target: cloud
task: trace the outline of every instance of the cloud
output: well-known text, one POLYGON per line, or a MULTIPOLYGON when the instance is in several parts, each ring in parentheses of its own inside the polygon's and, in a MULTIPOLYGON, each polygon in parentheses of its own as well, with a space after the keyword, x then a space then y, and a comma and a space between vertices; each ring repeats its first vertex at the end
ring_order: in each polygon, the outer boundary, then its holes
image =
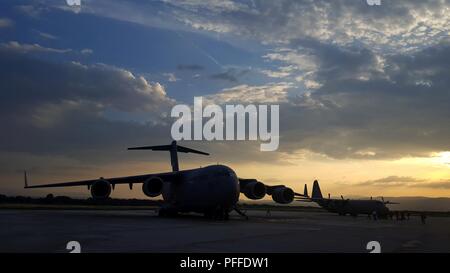
POLYGON ((15 9, 24 14, 32 18, 33 18, 37 19, 41 17, 42 13, 46 12, 50 10, 50 6, 48 5, 41 4, 37 4, 35 5, 19 5, 15 6, 15 9))
POLYGON ((243 76, 249 72, 249 70, 247 69, 240 70, 235 68, 228 68, 226 71, 219 73, 211 75, 210 76, 209 78, 217 80, 221 80, 228 81, 232 83, 235 83, 239 81, 239 78, 243 76))
MULTIPOLYGON (((303 52, 307 51, 314 63, 313 69, 294 82, 287 80, 282 82, 257 85, 243 84, 221 90, 215 94, 205 96, 205 100, 219 104, 230 103, 276 103, 280 105, 280 146, 278 152, 290 154, 303 149, 335 159, 396 159, 406 157, 430 157, 434 152, 449 151, 450 129, 447 125, 450 114, 450 92, 448 88, 450 81, 448 77, 450 73, 450 44, 445 42, 412 54, 397 54, 382 56, 366 48, 356 48, 352 50, 310 39, 292 42, 292 46, 303 52), (426 86, 419 82, 427 82, 426 86)), ((287 52, 296 54, 296 50, 292 49, 287 52)))
POLYGON ((450 180, 445 180, 447 181, 430 182, 421 184, 416 184, 415 187, 420 187, 436 189, 450 189, 450 180))
POLYGON ((265 104, 287 102, 287 98, 288 90, 293 86, 289 83, 285 82, 275 83, 264 85, 257 86, 245 85, 239 85, 231 88, 227 88, 216 94, 208 95, 203 98, 207 103, 224 104, 245 104, 260 103, 265 104))
POLYGON ((177 66, 177 69, 180 70, 195 70, 193 71, 203 70, 204 68, 203 66, 194 64, 181 64, 177 66))
MULTIPOLYGON (((231 69, 209 76, 235 84, 232 88, 217 90, 217 94, 212 94, 206 98, 219 103, 235 101, 245 103, 255 102, 280 103, 280 152, 285 153, 301 150, 307 150, 333 158, 380 159, 391 159, 409 156, 428 156, 433 152, 449 150, 450 130, 447 125, 450 114, 449 67, 450 46, 447 40, 449 28, 449 13, 445 13, 448 3, 444 1, 390 1, 377 8, 370 7, 362 1, 356 3, 341 0, 331 1, 286 1, 272 1, 212 3, 201 1, 165 1, 162 8, 152 3, 142 5, 112 1, 97 1, 83 11, 121 20, 132 20, 145 25, 159 26, 178 29, 198 29, 203 25, 212 32, 216 26, 234 38, 253 39, 269 48, 261 57, 271 68, 258 70, 270 78, 265 82, 240 84, 235 83, 242 81, 240 71, 231 69), (152 17, 142 15, 158 14, 152 17), (167 19, 162 22, 160 16, 167 19)), ((178 70, 199 71, 205 68, 194 64, 179 64, 178 70)))
POLYGON ((21 53, 31 53, 35 52, 46 53, 67 53, 72 51, 72 49, 58 49, 46 47, 44 47, 38 44, 22 44, 16 41, 9 41, 11 42, 4 43, 0 43, 0 50, 6 50, 21 53))
MULTIPOLYGON (((5 51, 10 51, 10 52, 26 54, 31 53, 53 53, 62 54, 74 52, 78 52, 73 50, 69 48, 64 49, 60 49, 48 47, 40 46, 42 45, 36 43, 32 44, 21 43, 16 41, 8 41, 10 42, 0 43, 0 50, 5 51)), ((36 31, 40 36, 46 39, 58 39, 58 37, 52 35, 47 33, 36 31)), ((90 55, 94 53, 93 49, 85 48, 81 50, 80 49, 79 53, 83 55, 90 55)))
POLYGON ((420 188, 441 189, 450 189, 450 180, 439 180, 435 181, 426 179, 422 179, 406 176, 389 176, 383 178, 357 183, 356 186, 365 186, 388 187, 411 187, 420 188))
POLYGON ((297 70, 297 68, 291 65, 287 66, 283 66, 281 67, 277 70, 268 70, 264 69, 260 71, 260 72, 269 77, 274 78, 284 78, 289 77, 292 73, 292 71, 297 70))
POLYGON ((299 148, 304 148, 336 158, 364 158, 368 159, 395 158, 410 156, 428 156, 433 152, 445 151, 450 149, 447 139, 450 137, 450 129, 445 125, 450 115, 450 110, 447 106, 450 100, 449 81, 447 76, 450 71, 448 56, 450 52, 450 44, 444 43, 425 49, 414 54, 400 54, 383 57, 381 66, 379 56, 367 49, 351 51, 335 46, 307 42, 302 44, 316 57, 317 69, 312 75, 320 87, 310 92, 300 89, 286 105, 280 107, 281 129, 290 132, 281 139, 280 148, 285 142, 287 150, 299 148), (418 81, 430 82, 428 85, 417 84, 418 81))
POLYGON ((356 184, 359 186, 400 186, 407 185, 413 183, 423 182, 427 180, 414 178, 413 177, 403 176, 389 176, 387 177, 386 177, 374 180, 370 180, 356 184))
MULTIPOLYGON (((19 169, 35 166, 43 172, 48 172, 53 168, 62 168, 69 163, 80 169, 84 166, 105 166, 122 162, 135 162, 139 160, 160 162, 161 153, 126 153, 126 147, 137 145, 165 144, 171 140, 170 129, 173 120, 168 116, 175 101, 167 95, 163 86, 158 83, 153 83, 125 69, 103 64, 86 65, 74 62, 56 63, 33 58, 29 55, 18 54, 10 51, 4 52, 0 51, 0 123, 2 127, 0 138, 0 162, 10 160, 8 164, 0 165, 2 173, 16 174, 19 169), (29 161, 30 155, 34 158, 55 158, 48 166, 39 160, 29 161), (30 163, 24 167, 24 162, 30 163), (65 158, 58 161, 58 157, 65 158)), ((183 144, 188 146, 206 150, 215 154, 210 160, 224 162, 225 158, 232 158, 234 163, 254 161, 259 153, 259 143, 255 142, 192 142, 183 144), (234 156, 239 152, 244 152, 240 157, 234 156)), ((189 163, 204 162, 205 158, 192 158, 189 163)), ((277 154, 266 155, 265 160, 272 162, 277 154)))
POLYGON ((4 67, 1 74, 3 95, 2 104, 6 105, 10 103, 18 102, 22 104, 40 105, 49 103, 53 104, 65 101, 72 101, 83 104, 92 103, 101 109, 108 107, 125 112, 135 112, 154 111, 158 112, 161 108, 172 104, 173 100, 167 97, 163 86, 158 83, 150 83, 144 77, 136 75, 127 70, 104 64, 85 65, 75 62, 63 63, 59 64, 36 60, 18 55, 12 55, 2 54, 1 61, 4 67))
POLYGON ((58 179, 71 179, 85 175, 92 175, 93 169, 98 171, 102 166, 111 166, 120 162, 137 163, 141 161, 154 163, 160 161, 161 153, 129 153, 126 148, 133 145, 164 144, 170 140, 170 121, 167 117, 171 107, 175 101, 167 96, 164 87, 158 83, 149 82, 144 78, 125 69, 103 64, 85 65, 73 62, 51 62, 33 58, 29 55, 19 54, 13 51, 0 51, 0 131, 0 173, 2 173, 2 188, 14 187, 13 183, 18 175, 18 170, 30 169, 35 173, 43 173, 47 176, 57 173, 62 174, 57 170, 66 170, 58 179), (72 178, 62 176, 73 174, 72 178))
POLYGON ((175 76, 175 74, 173 73, 163 73, 163 76, 167 77, 168 81, 171 82, 175 82, 180 80, 175 76))
MULTIPOLYGON (((86 141, 89 133, 112 134, 108 138, 118 135, 121 127, 130 128, 120 134, 128 134, 133 131, 137 134, 140 126, 119 121, 115 122, 114 116, 120 113, 124 115, 140 115, 136 123, 163 124, 165 120, 164 113, 168 113, 174 100, 168 97, 163 86, 158 83, 148 82, 145 78, 138 76, 127 70, 103 64, 84 65, 79 63, 53 63, 29 58, 23 55, 0 52, 0 87, 2 91, 0 104, 1 124, 8 130, 2 130, 0 150, 14 152, 24 152, 38 150, 44 153, 48 150, 53 150, 49 146, 64 147, 61 152, 73 149, 81 144, 91 146, 86 141), (41 140, 46 145, 37 145, 41 140), (53 143, 58 135, 58 143, 53 143), (117 125, 116 130, 110 125, 117 125), (79 134, 88 134, 83 137, 79 134)), ((99 145, 101 138, 96 141, 93 135, 92 144, 99 145)))
POLYGON ((93 54, 94 51, 92 49, 86 48, 84 49, 83 49, 79 52, 84 55, 89 55, 93 54))
POLYGON ((54 40, 58 39, 58 37, 51 34, 39 31, 38 30, 34 30, 34 32, 35 32, 41 37, 45 39, 54 40))
POLYGON ((14 23, 11 19, 7 18, 0 18, 0 28, 6 28, 11 27, 15 24, 14 23))
POLYGON ((326 42, 332 41, 339 45, 350 45, 356 42, 361 43, 366 46, 371 46, 379 51, 390 50, 396 50, 407 51, 421 49, 436 44, 444 37, 448 35, 450 18, 448 10, 449 6, 448 2, 431 0, 427 1, 416 0, 412 1, 389 1, 376 8, 370 7, 363 1, 356 2, 345 0, 330 1, 320 0, 316 1, 300 0, 286 0, 282 1, 266 1, 250 2, 231 1, 225 6, 195 1, 167 1, 176 12, 173 12, 175 18, 195 29, 214 32, 227 33, 253 38, 269 43, 278 44, 285 44, 294 39, 303 38, 311 38, 326 42))
POLYGON ((247 8, 247 5, 240 3, 236 1, 226 0, 211 0, 206 2, 199 0, 163 0, 165 3, 178 6, 190 11, 197 12, 204 10, 214 11, 220 13, 222 12, 237 11, 247 8))
MULTIPOLYGON (((236 36, 278 46, 287 44, 292 40, 306 38, 343 46, 360 45, 371 48, 376 52, 408 52, 420 50, 437 44, 448 36, 450 29, 449 1, 429 0, 387 1, 380 6, 372 7, 363 1, 338 0, 334 1, 322 0, 242 1, 206 1, 189 0, 177 1, 167 0, 160 2, 146 3, 98 0, 89 4, 82 12, 148 26, 223 34, 236 36)), ((55 7, 67 9, 67 6, 58 5, 55 7)))

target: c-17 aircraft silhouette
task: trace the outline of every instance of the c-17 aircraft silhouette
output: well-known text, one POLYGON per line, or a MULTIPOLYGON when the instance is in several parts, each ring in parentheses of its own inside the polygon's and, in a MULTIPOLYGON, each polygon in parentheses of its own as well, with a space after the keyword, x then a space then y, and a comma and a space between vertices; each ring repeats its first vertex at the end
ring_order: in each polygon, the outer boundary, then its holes
POLYGON ((174 140, 170 145, 135 147, 127 150, 137 150, 170 151, 172 171, 164 173, 155 173, 124 177, 106 178, 100 177, 99 179, 28 186, 27 176, 25 171, 25 189, 40 188, 86 186, 94 199, 107 199, 117 184, 128 184, 130 189, 136 184, 141 183, 144 194, 149 197, 156 197, 162 195, 164 202, 159 211, 160 216, 174 215, 180 212, 192 212, 201 213, 216 219, 228 219, 229 212, 234 210, 243 215, 236 206, 240 193, 253 200, 261 199, 268 193, 276 203, 285 204, 291 203, 294 199, 294 191, 290 188, 283 185, 269 186, 255 179, 246 179, 238 178, 235 172, 229 167, 222 165, 211 165, 206 167, 187 170, 179 170, 178 157, 178 152, 208 155, 210 154, 178 145, 174 140))
POLYGON ((328 199, 323 198, 320 188, 319 183, 316 179, 313 184, 312 194, 311 198, 308 194, 307 185, 305 184, 304 190, 304 194, 299 194, 295 193, 296 201, 305 202, 314 202, 326 210, 330 212, 338 213, 340 215, 344 215, 348 214, 354 216, 361 214, 373 215, 375 213, 376 217, 384 218, 388 216, 390 212, 388 207, 385 205, 390 204, 399 204, 392 202, 388 201, 384 201, 382 197, 382 201, 370 199, 371 200, 357 200, 345 199, 341 194, 341 199, 334 199, 330 198, 330 194, 328 194, 328 199))

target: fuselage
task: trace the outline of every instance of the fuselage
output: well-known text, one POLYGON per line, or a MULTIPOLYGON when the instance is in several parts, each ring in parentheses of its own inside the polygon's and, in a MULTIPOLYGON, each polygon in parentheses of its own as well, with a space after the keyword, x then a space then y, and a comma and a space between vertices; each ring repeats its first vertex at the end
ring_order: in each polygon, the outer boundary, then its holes
POLYGON ((238 177, 232 169, 223 165, 211 165, 206 167, 196 169, 180 171, 177 177, 177 181, 164 184, 163 197, 167 204, 167 207, 180 212, 192 212, 205 213, 212 209, 223 209, 230 212, 235 206, 238 201, 240 192, 238 177))
POLYGON ((320 199, 316 200, 313 200, 325 209, 331 212, 342 214, 358 215, 359 214, 373 214, 374 212, 379 216, 386 216, 389 212, 389 210, 383 202, 376 200, 353 200, 331 199, 320 199))

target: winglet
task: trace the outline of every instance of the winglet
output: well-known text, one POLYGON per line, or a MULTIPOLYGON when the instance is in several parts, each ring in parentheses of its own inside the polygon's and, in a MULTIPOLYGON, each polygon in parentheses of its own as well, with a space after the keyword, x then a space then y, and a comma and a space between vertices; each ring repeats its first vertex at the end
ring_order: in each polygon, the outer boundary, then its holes
POLYGON ((307 184, 305 184, 304 189, 304 196, 306 197, 310 197, 308 195, 307 184))
POLYGON ((24 171, 24 188, 28 188, 29 187, 28 184, 27 173, 28 172, 24 171))

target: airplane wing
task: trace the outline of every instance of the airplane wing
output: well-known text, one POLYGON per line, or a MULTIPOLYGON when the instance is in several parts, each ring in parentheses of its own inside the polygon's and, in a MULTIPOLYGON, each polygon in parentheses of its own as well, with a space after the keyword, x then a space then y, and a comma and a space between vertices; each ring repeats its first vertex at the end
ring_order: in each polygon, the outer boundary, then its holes
POLYGON ((248 183, 256 182, 258 183, 262 183, 265 187, 268 194, 272 194, 273 191, 278 188, 283 188, 287 186, 283 185, 277 185, 273 186, 267 185, 263 182, 260 181, 256 179, 250 179, 238 178, 239 182, 241 187, 245 187, 248 183))
MULTIPOLYGON (((290 188, 284 185, 277 185, 273 186, 265 185, 266 186, 267 194, 272 195, 273 191, 280 188, 290 188)), ((298 193, 294 191, 294 197, 301 196, 303 196, 303 194, 298 193)))
POLYGON ((284 185, 273 185, 275 186, 264 185, 266 186, 266 190, 269 195, 271 195, 275 189, 276 190, 278 188, 283 188, 287 187, 284 185))
POLYGON ((151 177, 158 177, 165 181, 176 181, 178 176, 180 172, 175 172, 159 173, 130 176, 123 177, 105 178, 102 177, 97 179, 68 182, 36 185, 29 186, 26 172, 25 173, 25 188, 41 188, 62 187, 85 186, 90 186, 95 182, 101 180, 105 180, 109 182, 113 186, 117 184, 126 184, 143 183, 147 179, 151 177))
MULTIPOLYGON (((287 191, 287 195, 292 195, 292 200, 300 196, 305 196, 302 194, 294 192, 291 188, 290 188, 284 185, 268 185, 256 179, 247 179, 239 178, 240 188, 241 186, 241 191, 250 183, 259 183, 259 184, 264 186, 266 195, 267 194, 273 196, 273 195, 277 189, 282 189, 283 191, 287 191)), ((306 189, 305 187, 305 193, 303 194, 307 194, 306 189)), ((257 198, 250 198, 253 199, 259 199, 257 198)))

